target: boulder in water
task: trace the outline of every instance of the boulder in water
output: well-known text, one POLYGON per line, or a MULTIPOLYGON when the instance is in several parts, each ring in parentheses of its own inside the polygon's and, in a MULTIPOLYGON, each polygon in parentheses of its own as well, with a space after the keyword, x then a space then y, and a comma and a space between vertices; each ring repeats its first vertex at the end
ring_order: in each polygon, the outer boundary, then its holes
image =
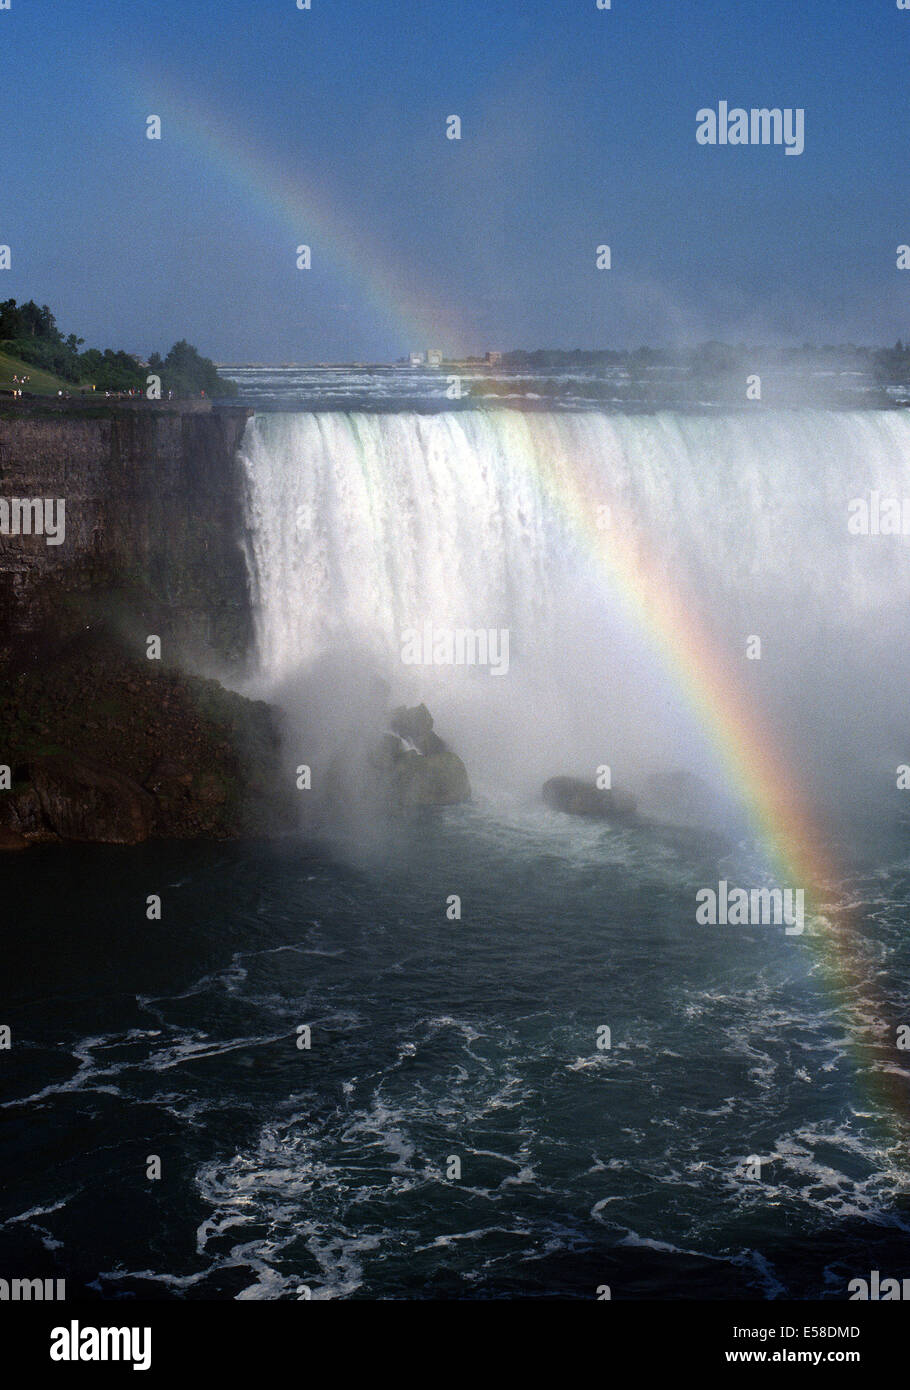
POLYGON ((471 791, 465 767, 461 759, 453 751, 446 750, 424 754, 411 751, 405 752, 395 765, 394 778, 395 799, 401 810, 418 806, 443 806, 459 804, 471 800, 471 791))
POLYGON ((410 709, 403 706, 394 710, 390 718, 390 728, 402 739, 410 743, 420 753, 425 755, 447 751, 447 746, 433 730, 434 721, 425 704, 421 704, 410 709))
POLYGON ((389 721, 392 732, 385 732, 370 746, 366 755, 349 750, 339 750, 332 759, 326 778, 326 804, 332 810, 349 814, 358 810, 370 813, 384 810, 401 811, 417 807, 450 806, 471 800, 471 789, 464 763, 433 730, 433 720, 425 704, 410 709, 401 707, 393 711, 389 721))
POLYGON ((600 789, 578 778, 559 775, 547 781, 543 788, 543 799, 551 808, 573 815, 592 819, 613 820, 634 820, 636 816, 636 800, 628 793, 619 789, 600 789))

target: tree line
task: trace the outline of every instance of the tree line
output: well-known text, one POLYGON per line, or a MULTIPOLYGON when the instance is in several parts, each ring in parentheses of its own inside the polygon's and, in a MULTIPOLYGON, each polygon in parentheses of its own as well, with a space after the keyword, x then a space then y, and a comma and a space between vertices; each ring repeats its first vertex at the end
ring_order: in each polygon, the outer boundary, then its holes
POLYGON ((660 348, 640 347, 633 350, 515 350, 501 353, 501 365, 506 368, 539 372, 619 366, 632 370, 656 367, 675 367, 696 376, 715 375, 747 369, 759 362, 784 367, 821 367, 835 365, 853 367, 869 372, 882 384, 904 384, 910 382, 910 344, 898 340, 893 348, 875 348, 851 343, 819 346, 806 342, 802 346, 778 348, 711 341, 687 348, 660 348))
POLYGON ((37 305, 34 301, 18 304, 13 298, 0 303, 0 350, 30 365, 44 369, 79 387, 94 386, 97 391, 146 391, 148 375, 160 376, 163 396, 171 392, 178 397, 198 396, 227 397, 237 394, 236 384, 220 377, 213 362, 185 340, 175 343, 164 358, 158 352, 151 354, 147 366, 142 366, 134 355, 121 351, 84 349, 84 339, 73 334, 63 336, 49 307, 37 305))

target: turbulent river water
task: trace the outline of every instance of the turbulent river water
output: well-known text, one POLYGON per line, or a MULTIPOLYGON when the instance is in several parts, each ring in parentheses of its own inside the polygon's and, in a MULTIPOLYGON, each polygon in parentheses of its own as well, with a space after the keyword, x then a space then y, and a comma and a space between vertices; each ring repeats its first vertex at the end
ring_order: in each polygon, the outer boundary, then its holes
POLYGON ((84 1294, 244 1298, 592 1298, 607 1284, 614 1298, 845 1298, 850 1278, 907 1272, 907 1080, 897 1029, 910 1022, 910 842, 897 768, 908 762, 908 538, 863 532, 856 519, 910 493, 910 419, 898 411, 622 415, 480 409, 430 415, 399 410, 259 413, 242 443, 258 652, 249 687, 288 711, 287 766, 322 762, 362 733, 377 687, 395 704, 424 700, 471 775, 473 802, 416 817, 321 826, 281 845, 148 844, 132 850, 44 847, 5 865, 9 911, 4 1018, 20 1042, 3 1060, 3 1170, 17 1174, 0 1195, 0 1253, 5 1267, 61 1275, 84 1294), (824 852, 825 884, 808 886, 806 927, 697 924, 696 893, 721 882, 759 886, 798 857, 785 812, 765 803, 777 860, 755 816, 756 777, 772 755, 804 797, 824 852), (622 825, 573 819, 541 804, 541 782, 558 773, 588 777, 601 765, 638 796, 643 821, 622 825), (508 668, 403 661, 403 632, 508 632, 508 668), (737 735, 718 693, 727 679, 748 711, 755 756, 730 760, 737 735), (833 957, 825 938, 840 913, 850 922, 833 957), (163 921, 145 921, 145 896, 163 895, 163 921), (161 1158, 161 1181, 146 1180, 149 1154, 161 1158))

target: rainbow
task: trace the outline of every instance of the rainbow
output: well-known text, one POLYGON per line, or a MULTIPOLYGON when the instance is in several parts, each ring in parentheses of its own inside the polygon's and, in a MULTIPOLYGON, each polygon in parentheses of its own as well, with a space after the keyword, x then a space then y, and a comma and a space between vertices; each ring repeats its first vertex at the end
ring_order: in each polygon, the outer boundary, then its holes
POLYGON ((135 71, 123 69, 121 76, 139 121, 154 113, 162 118, 163 141, 175 139, 196 166, 203 159, 207 178, 220 179, 243 198, 243 206, 257 209, 272 241, 276 222, 288 233, 275 248, 276 258, 283 257, 302 285, 306 275, 332 276, 341 296, 355 299, 360 309, 362 331, 380 332, 401 354, 416 346, 442 346, 450 355, 466 350, 470 335, 466 323, 416 282, 412 267, 397 263, 376 240, 367 239, 357 216, 347 216, 316 178, 290 172, 245 129, 236 113, 224 114, 175 89, 158 74, 138 82, 135 71), (296 272, 296 247, 301 244, 310 245, 314 266, 310 272, 296 272))
MULTIPOLYGON (((762 725, 743 680, 701 617, 694 597, 666 585, 616 498, 610 499, 610 519, 604 526, 603 497, 577 461, 563 456, 556 468, 535 444, 523 416, 513 415, 509 449, 533 474, 549 506, 568 523, 657 657, 671 683, 708 739, 725 779, 743 805, 779 886, 804 887, 811 920, 803 940, 820 972, 825 987, 849 1021, 856 1051, 865 1073, 876 1077, 872 1100, 887 1119, 891 1141, 900 1140, 903 1152, 910 1134, 906 1084, 896 1072, 887 1068, 879 1037, 886 1013, 852 944, 860 926, 848 909, 835 905, 838 874, 825 833, 793 772, 780 738, 762 725)), ((469 342, 464 322, 415 284, 412 267, 399 266, 359 232, 357 218, 345 217, 318 182, 287 171, 242 129, 236 113, 226 117, 169 88, 157 75, 137 87, 135 71, 123 75, 132 89, 137 111, 161 114, 168 137, 175 135, 195 163, 203 157, 208 171, 223 179, 261 212, 271 230, 277 220, 289 233, 277 252, 291 259, 300 241, 312 245, 315 266, 325 262, 357 294, 373 325, 381 325, 403 351, 415 343, 444 345, 450 353, 469 342)))
POLYGON ((670 587, 650 556, 634 521, 615 494, 605 499, 603 479, 596 479, 568 449, 555 454, 552 438, 543 450, 529 428, 527 417, 516 412, 510 419, 509 446, 532 473, 549 506, 565 520, 638 633, 643 636, 698 727, 706 734, 717 764, 746 813, 777 885, 805 889, 808 920, 803 942, 820 974, 822 985, 849 1022, 855 1056, 865 1075, 875 1077, 869 1088, 885 1145, 904 1154, 910 1134, 907 1081, 890 1063, 881 1036, 888 1013, 852 943, 861 923, 840 902, 838 869, 826 834, 795 775, 778 731, 773 736, 758 717, 754 700, 739 673, 746 661, 732 662, 700 615, 698 601, 677 583, 670 587))

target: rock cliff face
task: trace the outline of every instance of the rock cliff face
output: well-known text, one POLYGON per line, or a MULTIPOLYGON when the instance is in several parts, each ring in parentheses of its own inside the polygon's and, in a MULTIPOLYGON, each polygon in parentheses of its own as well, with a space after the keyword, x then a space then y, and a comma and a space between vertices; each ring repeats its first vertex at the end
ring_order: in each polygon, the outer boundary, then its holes
MULTIPOLYGON (((0 409, 0 851, 22 848, 32 841, 59 840, 135 844, 149 837, 210 838, 290 834, 299 822, 299 804, 282 769, 279 713, 189 672, 216 671, 230 681, 243 673, 252 645, 253 626, 245 545, 245 482, 237 452, 249 412, 235 407, 59 404, 0 409), (44 501, 56 544, 37 531, 44 501), (13 499, 37 504, 25 527, 13 499)), ((395 710, 389 731, 366 759, 340 757, 331 771, 331 801, 376 814, 461 803, 472 795, 464 765, 435 732, 427 708, 395 710)))
POLYGON ((191 676, 131 651, 116 634, 98 624, 62 640, 45 632, 26 641, 0 669, 0 769, 8 770, 0 782, 0 850, 43 839, 133 844, 152 836, 171 838, 266 836, 287 833, 294 828, 298 808, 290 785, 281 772, 279 730, 273 709, 224 689, 217 681, 191 676))
POLYGON ((95 406, 64 409, 36 405, 0 410, 0 499, 64 499, 66 531, 61 545, 48 545, 44 536, 0 534, 0 659, 8 653, 17 635, 37 631, 52 623, 58 632, 99 616, 118 621, 137 642, 146 634, 158 635, 171 658, 229 668, 244 661, 251 639, 251 611, 244 554, 243 479, 236 453, 249 412, 237 407, 205 408, 206 404, 111 407, 95 406))
POLYGON ((30 405, 0 410, 0 849, 14 849, 39 839, 133 844, 152 835, 184 838, 287 834, 296 814, 280 773, 278 725, 273 711, 186 671, 204 669, 239 675, 251 650, 252 620, 244 541, 244 484, 236 454, 249 412, 241 408, 212 409, 207 403, 148 407, 144 402, 134 406, 30 405), (40 508, 25 525, 12 500, 54 502, 60 545, 35 534, 40 508), (160 659, 149 659, 148 637, 160 638, 160 659))

